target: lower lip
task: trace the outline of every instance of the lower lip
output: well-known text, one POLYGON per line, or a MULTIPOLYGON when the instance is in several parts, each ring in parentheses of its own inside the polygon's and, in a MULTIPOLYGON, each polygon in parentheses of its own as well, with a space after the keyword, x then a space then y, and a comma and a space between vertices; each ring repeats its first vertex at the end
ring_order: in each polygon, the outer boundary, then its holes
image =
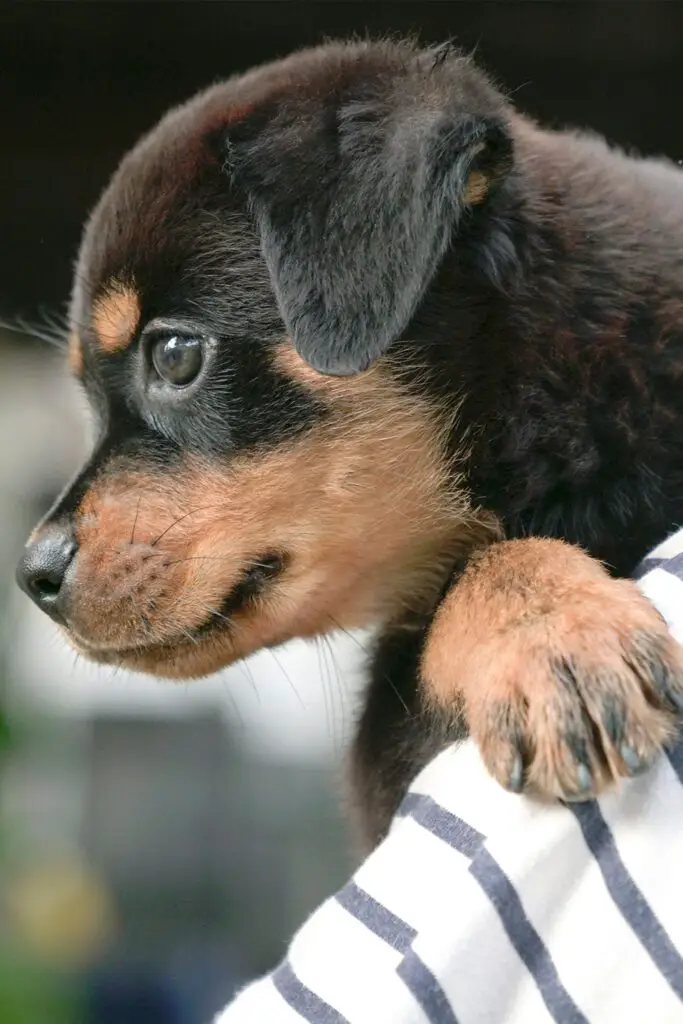
POLYGON ((251 597, 256 596, 262 587, 281 573, 286 563, 285 557, 278 554, 269 554, 258 560, 255 567, 262 571, 262 577, 252 593, 246 590, 255 566, 248 568, 221 604, 218 612, 214 612, 199 626, 172 640, 143 646, 113 649, 112 648, 100 649, 93 647, 76 635, 75 640, 88 656, 103 663, 120 661, 149 655, 169 653, 190 647, 201 642, 212 635, 224 632, 229 627, 231 617, 245 606, 251 597))

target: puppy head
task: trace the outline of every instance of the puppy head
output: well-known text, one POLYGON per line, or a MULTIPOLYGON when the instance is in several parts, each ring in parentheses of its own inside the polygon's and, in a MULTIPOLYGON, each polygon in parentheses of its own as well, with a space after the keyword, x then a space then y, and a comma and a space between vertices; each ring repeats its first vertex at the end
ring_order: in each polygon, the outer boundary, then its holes
POLYGON ((421 394, 419 360, 413 360, 406 331, 468 207, 482 203, 506 169, 510 154, 502 99, 467 61, 446 51, 421 52, 407 45, 334 45, 300 54, 214 88, 167 116, 123 161, 85 228, 71 307, 70 363, 88 394, 98 437, 90 460, 33 535, 18 574, 25 588, 64 628, 75 647, 94 659, 168 676, 203 675, 269 644, 380 620, 434 599, 452 559, 491 529, 473 513, 458 480, 458 463, 448 445, 455 413, 421 394))

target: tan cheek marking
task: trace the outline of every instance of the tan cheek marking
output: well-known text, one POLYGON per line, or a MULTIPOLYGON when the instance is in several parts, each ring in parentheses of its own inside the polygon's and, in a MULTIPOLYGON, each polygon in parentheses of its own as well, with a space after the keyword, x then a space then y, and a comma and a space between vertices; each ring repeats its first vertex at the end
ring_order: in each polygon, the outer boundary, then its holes
MULTIPOLYGON (((288 338, 276 350, 274 360, 276 368, 282 373, 334 402, 342 401, 357 404, 359 414, 368 413, 369 419, 374 419, 375 412, 362 403, 369 401, 373 404, 380 400, 384 405, 389 398, 392 385, 387 379, 386 370, 377 362, 364 372, 348 377, 325 375, 314 369, 298 354, 292 340, 288 338)), ((391 399, 394 404, 399 396, 394 392, 391 399)))
POLYGON ((72 331, 69 335, 67 349, 67 356, 68 364, 72 373, 78 378, 82 378, 84 365, 82 346, 78 335, 72 331))
POLYGON ((194 460, 166 478, 112 469, 83 502, 77 533, 80 546, 78 584, 74 591, 76 632, 93 644, 131 646, 180 640, 182 645, 172 651, 149 651, 127 657, 126 665, 166 676, 201 675, 260 649, 287 640, 380 621, 433 602, 455 557, 494 537, 495 525, 472 508, 443 453, 443 422, 432 407, 403 391, 380 364, 353 378, 331 378, 315 373, 287 343, 275 357, 282 371, 322 394, 331 415, 306 436, 268 453, 234 460, 226 469, 194 460), (218 607, 253 560, 270 552, 284 552, 291 559, 285 571, 260 599, 234 616, 229 630, 192 645, 181 640, 218 607), (152 546, 155 557, 144 564, 163 569, 163 587, 142 565, 152 546))
MULTIPOLYGON (((407 601, 417 607, 454 556, 500 537, 500 527, 495 518, 471 507, 467 494, 458 482, 457 459, 445 457, 445 441, 457 409, 439 409, 403 389, 380 361, 364 373, 351 377, 324 376, 310 367, 287 341, 275 354, 280 371, 322 394, 339 418, 335 440, 318 438, 319 444, 327 443, 331 455, 311 459, 308 468, 328 462, 330 479, 336 475, 339 488, 337 503, 329 509, 334 534, 341 534, 333 556, 340 562, 333 571, 354 580, 348 600, 362 604, 363 583, 343 571, 355 551, 360 553, 371 576, 373 560, 382 566, 387 606, 393 604, 393 612, 407 601)), ((334 540, 327 540, 328 551, 334 546, 334 540)))
POLYGON ((123 350, 130 344, 140 317, 140 309, 138 297, 132 289, 115 282, 94 304, 93 313, 93 327, 102 352, 111 353, 123 350))

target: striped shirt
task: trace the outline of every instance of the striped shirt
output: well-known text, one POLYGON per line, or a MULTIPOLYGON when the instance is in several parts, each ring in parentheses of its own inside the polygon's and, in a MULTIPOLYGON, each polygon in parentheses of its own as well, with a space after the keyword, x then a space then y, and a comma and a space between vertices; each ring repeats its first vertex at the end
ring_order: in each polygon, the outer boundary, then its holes
MULTIPOLYGON (((473 743, 467 741, 440 754, 414 781, 384 842, 367 859, 346 886, 316 910, 295 936, 284 961, 269 975, 245 987, 214 1024, 563 1024, 683 1024, 683 743, 663 755, 647 774, 624 782, 618 790, 590 803, 548 806, 504 791, 488 774, 473 743)), ((674 636, 683 643, 683 529, 654 551, 637 573, 640 587, 664 615, 674 636)))

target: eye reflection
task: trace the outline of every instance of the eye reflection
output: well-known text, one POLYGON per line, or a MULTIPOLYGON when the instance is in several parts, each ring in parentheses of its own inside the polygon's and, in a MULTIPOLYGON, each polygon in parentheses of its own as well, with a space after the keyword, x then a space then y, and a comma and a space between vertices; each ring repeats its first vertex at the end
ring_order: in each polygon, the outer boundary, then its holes
POLYGON ((151 350, 151 357, 153 366, 160 379, 174 387, 184 387, 191 383, 197 376, 201 370, 203 359, 203 343, 199 338, 191 336, 172 335, 161 339, 154 343, 151 350))

